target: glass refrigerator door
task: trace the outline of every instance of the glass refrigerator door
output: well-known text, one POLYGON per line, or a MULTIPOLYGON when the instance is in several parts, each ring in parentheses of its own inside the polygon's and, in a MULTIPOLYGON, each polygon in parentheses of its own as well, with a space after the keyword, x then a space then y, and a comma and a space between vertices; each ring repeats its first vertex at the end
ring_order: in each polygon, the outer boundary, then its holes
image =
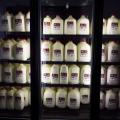
POLYGON ((0 118, 1 120, 6 119, 10 119, 14 120, 19 119, 29 119, 30 117, 30 103, 31 105, 30 98, 30 48, 30 38, 29 40, 30 34, 30 5, 29 0, 11 0, 13 1, 7 0, 0 0, 0 118))
POLYGON ((103 41, 102 48, 102 58, 101 77, 101 86, 100 99, 100 103, 101 113, 100 115, 101 119, 114 120, 120 120, 120 109, 119 111, 120 105, 120 66, 120 27, 120 12, 119 14, 120 9, 119 4, 120 6, 119 0, 113 1, 115 0, 108 1, 110 0, 105 0, 104 2, 103 21, 103 36, 102 43, 103 41))
POLYGON ((90 119, 90 94, 91 72, 91 60, 92 32, 91 28, 92 16, 92 10, 93 6, 92 1, 82 0, 72 1, 74 0, 42 0, 40 12, 41 12, 40 20, 41 22, 41 27, 40 25, 41 33, 40 37, 41 45, 41 87, 42 109, 41 107, 42 115, 42 119, 72 119, 77 120, 90 119))

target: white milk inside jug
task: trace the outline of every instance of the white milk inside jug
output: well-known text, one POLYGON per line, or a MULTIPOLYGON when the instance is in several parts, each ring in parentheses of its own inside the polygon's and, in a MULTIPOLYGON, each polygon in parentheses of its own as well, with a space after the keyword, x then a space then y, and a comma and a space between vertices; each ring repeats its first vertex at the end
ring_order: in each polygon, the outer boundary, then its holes
POLYGON ((91 49, 90 45, 86 42, 86 39, 83 39, 78 45, 78 61, 85 62, 90 62, 91 58, 91 49))
POLYGON ((77 61, 77 46, 71 41, 69 41, 65 46, 65 61, 77 61))
POLYGON ((88 88, 81 88, 80 91, 80 96, 82 105, 83 104, 89 104, 90 102, 90 89, 88 88))
POLYGON ((108 17, 107 26, 107 34, 119 34, 119 28, 120 26, 118 18, 116 18, 113 14, 109 19, 108 17))
POLYGON ((44 106, 51 108, 55 107, 55 103, 56 95, 54 94, 56 94, 54 90, 50 88, 46 88, 45 93, 44 91, 44 95, 43 102, 44 106))
POLYGON ((106 103, 105 101, 105 107, 110 110, 116 109, 117 107, 117 96, 116 92, 113 91, 113 90, 110 90, 106 91, 106 101, 105 99, 106 103))
POLYGON ((21 12, 19 12, 14 18, 14 31, 23 32, 25 31, 25 18, 23 13, 21 12))
POLYGON ((107 23, 106 19, 103 18, 103 28, 102 33, 105 34, 107 33, 107 23))
POLYGON ((6 109, 6 91, 7 93, 6 89, 0 89, 0 109, 6 109))
POLYGON ((7 91, 7 97, 6 108, 9 109, 14 109, 14 93, 15 93, 14 89, 11 89, 7 91))
POLYGON ((52 61, 63 61, 64 57, 63 59, 64 55, 64 51, 63 53, 64 49, 64 46, 61 42, 57 41, 53 44, 52 49, 52 61))
POLYGON ((52 46, 52 42, 50 41, 43 41, 41 47, 41 60, 44 61, 51 61, 51 57, 52 53, 51 55, 52 52, 52 48, 51 50, 52 46))
POLYGON ((79 76, 80 72, 80 68, 76 65, 71 65, 69 68, 69 83, 72 84, 79 84, 80 83, 80 79, 79 81, 80 77, 79 76))
POLYGON ((106 71, 105 67, 101 66, 101 85, 105 85, 106 83, 106 71))
POLYGON ((6 40, 8 41, 4 41, 1 47, 1 55, 2 53, 1 58, 4 59, 13 59, 13 48, 14 44, 12 40, 6 40))
POLYGON ((85 66, 82 66, 81 71, 81 84, 88 85, 90 85, 91 81, 91 66, 87 65, 83 65, 85 66))
POLYGON ((1 21, 1 31, 7 31, 11 32, 12 30, 12 15, 8 12, 6 12, 3 16, 2 14, 1 21))
POLYGON ((102 62, 105 62, 106 60, 106 55, 107 57, 105 45, 103 43, 102 46, 102 62))
POLYGON ((51 83, 50 72, 51 74, 51 66, 47 64, 43 64, 45 65, 42 65, 42 70, 41 68, 42 76, 41 81, 44 83, 51 83))
POLYGON ((66 108, 67 104, 67 90, 65 89, 60 89, 62 88, 58 89, 58 90, 56 94, 56 106, 60 108, 66 108))
POLYGON ((14 105, 16 106, 14 106, 16 110, 23 110, 25 106, 24 93, 22 90, 18 90, 15 94, 15 101, 14 105))
POLYGON ((64 30, 64 34, 76 34, 76 21, 71 14, 65 21, 64 30))
POLYGON ((108 67, 107 72, 107 84, 112 85, 118 85, 119 83, 120 74, 119 73, 119 68, 117 68, 117 66, 112 65, 108 67))
POLYGON ((54 84, 59 84, 60 83, 59 78, 59 65, 54 64, 53 66, 52 64, 51 71, 51 76, 50 74, 51 79, 51 83, 54 84))
POLYGON ((68 66, 66 65, 61 65, 60 70, 60 84, 68 84, 68 74, 69 76, 68 71, 68 66))
POLYGON ((26 60, 30 57, 30 53, 29 44, 26 40, 22 39, 24 40, 19 40, 15 46, 15 59, 20 60, 26 60))
POLYGON ((27 65, 27 82, 30 83, 31 83, 31 69, 30 65, 27 65))
POLYGON ((56 16, 53 20, 52 18, 51 30, 51 34, 63 34, 63 21, 61 17, 60 16, 56 16))
POLYGON ((78 89, 71 89, 68 93, 68 98, 67 103, 69 108, 72 109, 79 109, 80 107, 80 93, 78 89))
POLYGON ((13 83, 14 82, 13 75, 14 66, 13 65, 9 63, 10 64, 5 64, 3 67, 3 82, 9 83, 13 83))
POLYGON ((29 32, 30 32, 30 11, 26 14, 25 23, 26 31, 29 32))
POLYGON ((2 77, 3 72, 2 74, 2 72, 3 68, 2 70, 2 64, 0 64, 0 81, 1 83, 3 78, 2 77))
POLYGON ((113 41, 110 41, 107 46, 107 50, 108 54, 107 52, 108 56, 107 54, 108 58, 108 61, 111 62, 119 62, 120 58, 120 48, 119 44, 113 41))
POLYGON ((52 21, 50 16, 47 15, 43 20, 43 34, 51 34, 51 21, 52 21))
POLYGON ((101 90, 100 92, 100 109, 103 109, 105 106, 105 95, 101 90))
POLYGON ((83 15, 82 15, 77 22, 77 34, 85 34, 85 35, 90 33, 90 32, 89 29, 90 31, 89 24, 89 19, 83 15))
POLYGON ((27 81, 26 76, 27 78, 26 71, 26 66, 22 64, 18 64, 17 66, 16 64, 15 73, 15 82, 18 83, 26 83, 27 81))

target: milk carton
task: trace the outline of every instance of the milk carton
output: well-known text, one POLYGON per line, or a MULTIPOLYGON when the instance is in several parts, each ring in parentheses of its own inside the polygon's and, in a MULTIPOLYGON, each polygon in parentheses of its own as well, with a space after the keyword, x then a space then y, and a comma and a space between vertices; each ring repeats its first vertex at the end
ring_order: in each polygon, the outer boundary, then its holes
POLYGON ((109 19, 108 17, 107 26, 107 34, 119 34, 120 30, 119 32, 120 26, 118 18, 116 18, 113 14, 109 19))
POLYGON ((50 78, 51 70, 51 66, 47 64, 43 64, 45 65, 42 65, 42 70, 40 71, 42 72, 41 75, 42 73, 41 77, 42 75, 41 81, 44 83, 51 83, 51 76, 50 78))
POLYGON ((67 103, 69 108, 72 109, 79 109, 80 107, 80 93, 78 89, 71 89, 68 93, 68 98, 67 103))
POLYGON ((87 65, 83 65, 85 66, 82 66, 81 71, 81 84, 88 85, 92 84, 91 83, 91 66, 87 65))
POLYGON ((54 90, 50 88, 46 88, 45 92, 44 93, 43 103, 44 105, 45 106, 49 108, 51 108, 55 107, 55 104, 56 94, 54 90))
POLYGON ((103 28, 102 33, 105 34, 107 33, 107 23, 106 19, 103 18, 103 28))
POLYGON ((106 99, 105 107, 109 110, 113 110, 117 108, 117 93, 116 92, 112 90, 108 90, 107 92, 106 90, 106 96, 105 101, 106 99))
POLYGON ((25 30, 25 18, 23 13, 21 12, 19 12, 14 18, 14 31, 20 32, 24 32, 25 30))
POLYGON ((68 66, 66 65, 61 65, 60 70, 60 84, 68 84, 68 75, 69 77, 68 70, 68 66))
POLYGON ((43 41, 41 44, 41 60, 44 61, 51 61, 52 55, 52 42, 50 41, 43 41))
POLYGON ((63 34, 63 21, 61 17, 57 15, 53 20, 52 18, 51 30, 51 34, 63 34))
POLYGON ((75 44, 71 41, 69 41, 65 46, 65 61, 77 61, 77 48, 75 44))
POLYGON ((72 84, 79 84, 80 83, 80 79, 79 81, 80 77, 79 76, 80 72, 80 68, 76 65, 71 65, 69 68, 69 83, 72 84))
POLYGON ((25 27, 27 32, 30 32, 30 11, 26 14, 25 23, 25 27))
POLYGON ((50 77, 51 79, 51 83, 54 84, 59 84, 60 83, 59 78, 59 71, 60 73, 59 68, 60 70, 59 65, 55 64, 53 66, 52 64, 50 77))
POLYGON ((63 61, 64 59, 64 46, 61 42, 57 41, 53 44, 52 49, 52 61, 63 61))
POLYGON ((71 14, 65 21, 64 30, 64 34, 72 35, 73 33, 73 35, 76 34, 76 21, 71 14))
POLYGON ((47 15, 43 20, 43 34, 51 34, 51 21, 52 21, 50 16, 47 15))
POLYGON ((120 76, 119 70, 116 66, 112 65, 108 67, 107 74, 107 84, 112 85, 118 85, 119 84, 119 80, 120 76))
POLYGON ((90 31, 89 25, 90 27, 89 23, 89 19, 83 15, 82 15, 77 22, 77 34, 82 34, 87 35, 90 33, 89 29, 90 31))
POLYGON ((83 62, 90 62, 91 58, 91 48, 89 44, 87 43, 85 39, 83 39, 78 45, 78 61, 83 62))
POLYGON ((100 91, 100 109, 103 109, 105 106, 105 96, 104 92, 100 91))
POLYGON ((105 67, 101 66, 101 85, 105 85, 106 83, 106 73, 107 75, 105 67))
POLYGON ((12 30, 12 16, 9 12, 5 12, 5 13, 6 14, 2 15, 1 20, 1 31, 7 31, 11 32, 12 30))
POLYGON ((65 89, 60 89, 62 88, 58 89, 58 90, 56 94, 56 106, 60 108, 66 108, 67 104, 67 90, 65 89))

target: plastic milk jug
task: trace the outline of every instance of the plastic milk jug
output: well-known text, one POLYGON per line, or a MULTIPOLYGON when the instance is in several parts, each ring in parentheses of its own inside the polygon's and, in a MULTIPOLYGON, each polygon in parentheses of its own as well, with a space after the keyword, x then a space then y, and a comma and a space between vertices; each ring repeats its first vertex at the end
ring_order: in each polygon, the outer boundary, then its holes
POLYGON ((102 44, 102 59, 101 57, 103 63, 104 62, 106 61, 106 55, 107 57, 106 53, 106 49, 104 44, 102 44))
POLYGON ((101 66, 101 85, 105 85, 106 83, 106 71, 105 67, 101 66))
POLYGON ((100 109, 103 109, 105 106, 105 96, 104 92, 100 91, 100 109))
POLYGON ((103 18, 103 28, 102 33, 105 34, 107 33, 107 23, 106 19, 103 18))
POLYGON ((26 15, 25 23, 25 27, 27 32, 30 32, 30 10, 26 15))

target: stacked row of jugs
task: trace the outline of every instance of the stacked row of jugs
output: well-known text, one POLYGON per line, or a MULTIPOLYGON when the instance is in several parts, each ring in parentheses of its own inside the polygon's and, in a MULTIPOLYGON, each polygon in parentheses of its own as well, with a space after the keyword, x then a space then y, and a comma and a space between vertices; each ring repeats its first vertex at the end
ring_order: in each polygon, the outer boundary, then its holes
POLYGON ((26 83, 30 83, 31 81, 30 77, 31 75, 30 76, 31 72, 30 69, 30 65, 28 64, 16 64, 18 63, 14 64, 8 63, 9 64, 5 63, 7 64, 0 64, 0 82, 9 83, 22 83, 20 84, 26 83))
POLYGON ((1 20, 1 29, 0 27, 1 31, 6 31, 13 32, 11 31, 15 32, 13 31, 18 32, 26 32, 24 31, 29 32, 30 30, 30 12, 28 12, 25 16, 22 12, 18 12, 14 17, 13 14, 8 13, 10 12, 4 12, 6 13, 2 15, 1 20))
POLYGON ((81 84, 79 83, 86 85, 90 85, 91 81, 91 66, 89 65, 78 66, 76 65, 64 65, 66 64, 60 65, 55 64, 53 65, 46 64, 42 65, 42 73, 41 77, 42 75, 41 81, 44 83, 59 84, 81 84))
POLYGON ((3 88, 1 86, 0 91, 0 109, 16 110, 22 110, 26 107, 30 105, 31 105, 31 100, 30 95, 31 97, 30 93, 31 95, 30 91, 30 88, 24 88, 26 87, 22 88, 18 87, 17 88, 13 87, 9 88, 11 87, 3 88))
POLYGON ((27 39, 20 39, 14 40, 16 39, 11 39, 5 40, 1 39, 0 42, 0 59, 9 59, 22 60, 26 60, 30 58, 30 41, 29 39, 25 40, 27 39))

